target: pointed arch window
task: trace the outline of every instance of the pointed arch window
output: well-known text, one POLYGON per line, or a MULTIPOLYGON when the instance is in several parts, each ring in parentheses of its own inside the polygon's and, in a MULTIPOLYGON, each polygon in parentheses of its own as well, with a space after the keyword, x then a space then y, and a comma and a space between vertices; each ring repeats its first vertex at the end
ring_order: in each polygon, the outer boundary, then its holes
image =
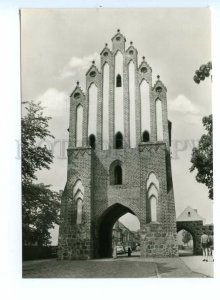
POLYGON ((82 147, 83 125, 83 106, 80 104, 79 104, 76 109, 76 147, 82 147))
POLYGON ((163 124, 162 107, 162 103, 160 99, 158 98, 157 97, 156 104, 156 123, 157 141, 163 141, 163 124))
POLYGON ((115 149, 123 149, 123 136, 121 132, 117 132, 115 136, 115 149))
POLYGON ((76 224, 81 224, 82 222, 82 199, 79 198, 77 201, 77 217, 76 224))
POLYGON ((110 185, 121 185, 123 180, 122 179, 123 175, 122 166, 122 162, 118 160, 116 160, 112 162, 109 169, 110 181, 110 185))
POLYGON ((91 134, 89 137, 89 144, 93 150, 94 149, 96 148, 96 140, 95 135, 91 134))
POLYGON ((114 169, 114 184, 117 185, 121 185, 122 183, 122 169, 120 165, 117 165, 114 169))
POLYGON ((153 172, 151 172, 148 177, 146 184, 146 198, 147 204, 146 202, 147 212, 147 222, 158 222, 158 218, 157 211, 159 195, 159 182, 156 176, 153 172))
POLYGON ((83 206, 84 188, 82 183, 80 179, 77 179, 73 186, 73 194, 74 212, 72 216, 72 223, 75 224, 82 224, 83 206))
POLYGON ((142 141, 144 142, 148 142, 150 140, 150 136, 148 131, 144 131, 142 137, 142 141))
POLYGON ((157 200, 155 196, 152 196, 150 199, 150 204, 151 218, 151 222, 156 222, 157 220, 157 200))
POLYGON ((116 87, 121 87, 122 85, 122 81, 121 76, 119 73, 116 78, 116 87))

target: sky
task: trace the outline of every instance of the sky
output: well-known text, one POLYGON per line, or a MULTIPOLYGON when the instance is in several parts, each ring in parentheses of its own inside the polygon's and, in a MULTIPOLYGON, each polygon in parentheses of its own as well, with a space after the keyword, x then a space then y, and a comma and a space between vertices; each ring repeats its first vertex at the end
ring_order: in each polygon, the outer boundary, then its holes
MULTIPOLYGON (((47 184, 52 184, 54 190, 64 189, 67 172, 66 148, 68 139, 69 115, 69 96, 75 87, 77 80, 85 91, 85 73, 91 65, 93 58, 99 68, 99 55, 107 42, 111 49, 111 39, 119 29, 126 38, 126 49, 131 41, 138 52, 140 62, 143 55, 153 70, 153 84, 158 74, 167 88, 168 117, 172 122, 172 169, 176 210, 177 217, 187 206, 198 209, 198 213, 206 219, 206 223, 211 223, 213 202, 208 198, 208 191, 206 187, 195 180, 195 172, 189 172, 192 147, 197 143, 204 131, 202 124, 202 117, 212 112, 211 101, 211 82, 209 77, 198 85, 193 81, 194 72, 203 64, 211 60, 211 29, 210 10, 202 8, 194 9, 117 9, 46 10, 22 10, 21 17, 21 66, 22 88, 22 101, 28 100, 41 101, 45 109, 45 114, 51 116, 50 129, 56 141, 48 141, 48 145, 53 147, 55 158, 50 170, 43 170, 38 173, 38 180, 47 184)), ((126 220, 128 226, 137 226, 138 222, 130 218, 126 220)))

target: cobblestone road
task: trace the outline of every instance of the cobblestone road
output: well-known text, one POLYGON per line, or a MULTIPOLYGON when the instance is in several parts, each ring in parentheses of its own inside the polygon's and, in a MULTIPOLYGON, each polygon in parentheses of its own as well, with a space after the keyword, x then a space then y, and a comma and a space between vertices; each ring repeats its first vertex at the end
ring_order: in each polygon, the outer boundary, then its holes
POLYGON ((113 259, 105 259, 82 261, 58 261, 54 259, 50 260, 34 261, 28 261, 23 263, 23 278, 195 278, 208 277, 205 275, 191 271, 189 267, 179 258, 171 258, 143 259, 135 257, 120 257, 115 260, 113 259))

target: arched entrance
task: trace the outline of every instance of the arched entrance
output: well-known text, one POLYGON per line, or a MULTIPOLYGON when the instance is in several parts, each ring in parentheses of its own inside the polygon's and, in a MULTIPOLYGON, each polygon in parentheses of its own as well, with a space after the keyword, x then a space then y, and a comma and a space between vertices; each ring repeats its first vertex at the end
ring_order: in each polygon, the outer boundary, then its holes
POLYGON ((188 256, 193 255, 195 251, 194 250, 194 242, 195 238, 193 238, 192 234, 187 230, 183 229, 179 231, 177 235, 178 244, 179 256, 188 256))
MULTIPOLYGON (((193 230, 190 230, 192 229, 188 226, 177 226, 177 235, 180 232, 184 231, 190 234, 192 238, 192 244, 193 246, 192 251, 192 255, 194 255, 198 254, 197 252, 198 242, 193 230)), ((179 251, 179 255, 180 253, 182 251, 179 251)))
POLYGON ((178 221, 176 222, 177 228, 177 233, 182 230, 188 231, 192 236, 193 240, 193 255, 199 255, 202 253, 201 244, 200 237, 201 239, 203 225, 203 221, 178 221))
POLYGON ((133 211, 127 207, 118 203, 116 203, 107 209, 102 215, 99 220, 98 227, 98 255, 103 258, 106 257, 112 257, 112 230, 115 223, 118 219, 127 213, 132 213, 130 214, 135 215, 133 211))

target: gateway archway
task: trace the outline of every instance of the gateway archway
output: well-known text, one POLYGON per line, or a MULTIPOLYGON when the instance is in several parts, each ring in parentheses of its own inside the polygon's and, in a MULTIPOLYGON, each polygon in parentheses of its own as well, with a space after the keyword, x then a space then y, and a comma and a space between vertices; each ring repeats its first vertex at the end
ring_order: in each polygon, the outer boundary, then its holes
POLYGON ((99 252, 98 250, 99 257, 112 257, 112 230, 115 223, 118 219, 127 213, 132 213, 130 214, 135 215, 133 211, 129 208, 121 204, 116 203, 110 207, 104 212, 100 218, 98 226, 98 240, 99 252))
POLYGON ((201 221, 193 221, 183 222, 177 221, 177 233, 182 230, 184 230, 190 233, 193 239, 193 255, 197 255, 201 254, 201 244, 200 239, 202 234, 203 222, 201 221))
POLYGON ((183 229, 182 229, 180 230, 179 230, 177 235, 178 237, 178 243, 179 255, 181 256, 185 256, 194 255, 195 251, 194 249, 195 241, 195 236, 193 236, 191 232, 187 230, 183 229))

